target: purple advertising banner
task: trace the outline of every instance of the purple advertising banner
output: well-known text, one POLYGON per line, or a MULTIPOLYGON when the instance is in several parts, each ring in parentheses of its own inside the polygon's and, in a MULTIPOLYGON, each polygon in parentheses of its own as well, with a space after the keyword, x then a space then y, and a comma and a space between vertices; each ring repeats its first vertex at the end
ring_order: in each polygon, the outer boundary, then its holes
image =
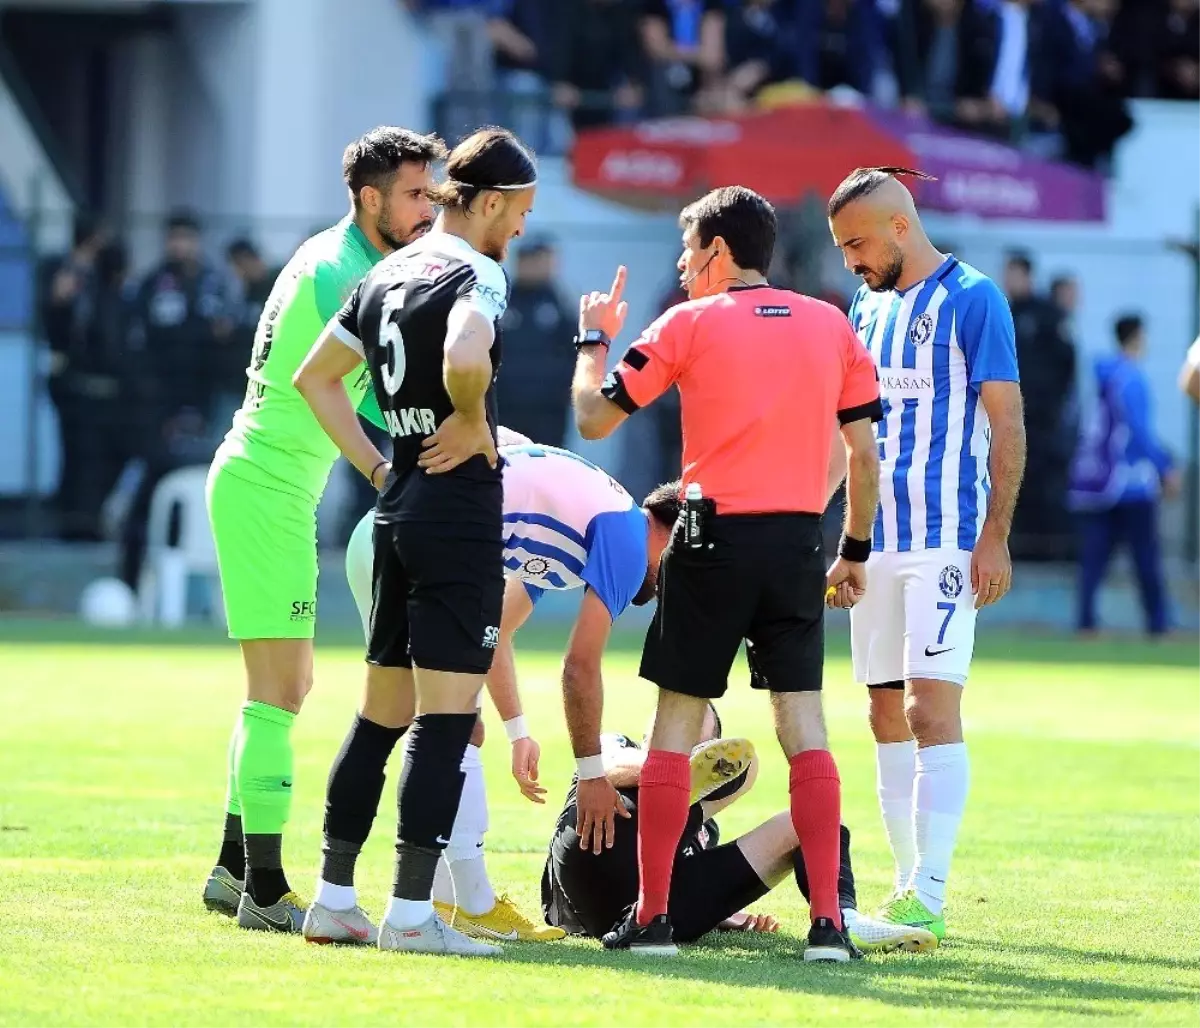
POLYGON ((1105 220, 1105 180, 1094 172, 1024 154, 1011 146, 948 129, 919 117, 871 109, 871 120, 900 140, 914 153, 919 169, 937 178, 937 182, 919 183, 919 198, 924 205, 948 212, 972 214, 986 218, 1007 218, 1052 221, 1096 222, 1105 220))

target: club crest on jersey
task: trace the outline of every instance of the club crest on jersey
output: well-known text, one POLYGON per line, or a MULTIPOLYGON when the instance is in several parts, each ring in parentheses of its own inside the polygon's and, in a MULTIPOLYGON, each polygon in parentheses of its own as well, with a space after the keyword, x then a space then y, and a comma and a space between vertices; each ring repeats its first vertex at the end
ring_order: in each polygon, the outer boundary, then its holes
POLYGON ((909 329, 909 338, 914 346, 921 346, 927 343, 933 334, 934 324, 934 318, 928 313, 922 313, 913 320, 909 329))
POLYGON ((950 599, 955 599, 962 593, 964 577, 961 569, 953 565, 947 565, 942 570, 939 577, 939 587, 944 596, 950 599))
POLYGON ((539 577, 545 574, 549 569, 549 564, 544 558, 534 557, 526 561, 522 567, 524 573, 535 577, 539 577))

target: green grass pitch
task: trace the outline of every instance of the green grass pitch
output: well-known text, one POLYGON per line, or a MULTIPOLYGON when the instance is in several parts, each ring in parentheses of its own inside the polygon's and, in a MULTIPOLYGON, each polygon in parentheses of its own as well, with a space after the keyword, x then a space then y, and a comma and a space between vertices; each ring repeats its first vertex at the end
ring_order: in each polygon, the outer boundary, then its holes
MULTIPOLYGON (((508 946, 503 960, 475 962, 306 946, 297 938, 248 933, 202 908, 198 892, 219 845, 226 742, 241 695, 240 662, 233 644, 194 638, 128 638, 17 623, 0 627, 0 1025, 839 1025, 1195 1025, 1200 1014, 1200 699, 1195 643, 1095 645, 984 633, 965 705, 974 781, 951 884, 948 942, 934 955, 870 958, 854 965, 806 966, 799 960, 806 917, 790 880, 760 905, 785 921, 778 937, 712 936, 668 963, 606 954, 590 941, 508 946)), ((542 631, 519 652, 527 717, 543 748, 542 773, 553 803, 537 808, 521 799, 507 774, 507 744, 491 712, 485 755, 493 821, 487 844, 492 881, 535 912, 543 852, 571 767, 556 681, 561 637, 542 631)), ((316 686, 297 725, 295 803, 285 850, 293 884, 310 896, 318 860, 325 777, 356 705, 361 679, 360 646, 337 638, 318 643, 316 686)), ((882 899, 891 876, 874 793, 874 764, 862 690, 851 685, 842 632, 831 630, 826 706, 864 909, 882 899)), ((755 790, 722 818, 723 837, 731 838, 786 806, 786 766, 773 741, 765 697, 751 693, 740 670, 721 710, 727 732, 755 739, 765 764, 755 790)), ((636 641, 624 639, 606 664, 606 728, 640 734, 651 706, 651 689, 636 679, 636 641)), ((378 916, 390 884, 395 778, 390 774, 385 803, 359 868, 362 902, 378 916)))

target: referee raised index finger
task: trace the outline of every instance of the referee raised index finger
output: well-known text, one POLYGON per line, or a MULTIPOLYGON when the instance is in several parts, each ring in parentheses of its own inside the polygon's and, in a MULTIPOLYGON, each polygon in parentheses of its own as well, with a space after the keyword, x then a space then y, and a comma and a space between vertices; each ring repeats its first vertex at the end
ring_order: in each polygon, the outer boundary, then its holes
POLYGON ((627 275, 627 269, 625 265, 620 265, 617 270, 610 290, 609 297, 613 302, 620 301, 627 275))

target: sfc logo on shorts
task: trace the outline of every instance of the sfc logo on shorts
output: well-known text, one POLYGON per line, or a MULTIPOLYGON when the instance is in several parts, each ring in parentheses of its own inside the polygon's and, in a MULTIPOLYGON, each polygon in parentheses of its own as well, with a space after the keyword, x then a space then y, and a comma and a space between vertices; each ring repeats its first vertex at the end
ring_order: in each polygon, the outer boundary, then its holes
POLYGON ((316 601, 295 601, 291 604, 290 621, 297 622, 314 621, 316 614, 316 601))
POLYGON ((912 321, 909 331, 909 338, 914 346, 921 346, 927 343, 933 334, 934 322, 933 316, 926 312, 921 314, 912 321))
POLYGON ((948 565, 942 569, 939 578, 939 587, 944 596, 950 599, 955 599, 961 594, 964 580, 963 572, 957 566, 948 565))

